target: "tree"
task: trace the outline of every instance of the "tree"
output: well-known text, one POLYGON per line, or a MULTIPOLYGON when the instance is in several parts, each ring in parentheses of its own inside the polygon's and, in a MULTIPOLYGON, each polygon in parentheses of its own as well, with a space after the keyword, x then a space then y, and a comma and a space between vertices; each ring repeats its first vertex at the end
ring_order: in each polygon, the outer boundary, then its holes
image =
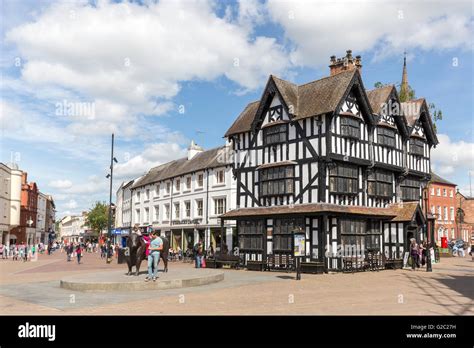
POLYGON ((86 220, 86 225, 90 227, 97 235, 100 235, 101 231, 107 228, 108 220, 108 205, 105 204, 105 202, 96 202, 95 206, 89 211, 86 220))
POLYGON ((374 84, 374 88, 381 88, 386 86, 389 84, 385 84, 379 81, 374 84))
MULTIPOLYGON (((437 109, 434 103, 431 103, 428 105, 433 123, 434 132, 437 133, 437 129, 436 122, 442 120, 443 118, 443 114, 441 110, 437 109)), ((412 89, 410 85, 408 85, 408 89, 406 93, 400 88, 399 91, 399 96, 400 102, 405 102, 416 99, 416 97, 415 90, 412 89)))

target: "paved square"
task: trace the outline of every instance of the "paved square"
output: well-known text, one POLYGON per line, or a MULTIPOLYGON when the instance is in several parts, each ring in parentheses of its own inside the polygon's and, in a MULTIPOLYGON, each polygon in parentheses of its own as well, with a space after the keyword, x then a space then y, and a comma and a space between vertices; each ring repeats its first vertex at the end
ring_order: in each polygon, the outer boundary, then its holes
MULTIPOLYGON (((37 262, 28 262, 0 260, 0 313, 4 315, 36 315, 41 314, 64 315, 95 315, 116 314, 121 315, 148 314, 187 314, 248 315, 267 314, 366 315, 474 315, 474 262, 469 258, 442 258, 441 263, 433 265, 433 272, 402 270, 391 270, 350 274, 302 275, 302 281, 296 281, 294 273, 224 270, 225 276, 223 281, 201 286, 176 289, 160 290, 89 292, 73 291, 60 288, 59 282, 61 278, 93 273, 98 277, 111 272, 126 271, 126 265, 107 264, 96 254, 86 254, 81 265, 74 262, 67 262, 65 254, 58 252, 51 256, 41 255, 37 262)), ((169 272, 185 271, 198 273, 205 270, 194 269, 192 264, 172 261, 169 265, 169 272)), ((142 270, 146 268, 143 263, 142 270)))

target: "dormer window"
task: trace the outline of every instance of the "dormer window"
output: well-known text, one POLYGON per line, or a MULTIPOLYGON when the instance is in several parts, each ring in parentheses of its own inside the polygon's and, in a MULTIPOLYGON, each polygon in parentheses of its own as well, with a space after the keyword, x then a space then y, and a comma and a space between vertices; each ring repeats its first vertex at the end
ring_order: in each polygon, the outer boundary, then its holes
POLYGON ((384 127, 379 127, 377 130, 377 140, 378 144, 389 147, 395 147, 395 131, 392 129, 384 127))
POLYGON ((263 131, 263 135, 264 145, 267 145, 283 143, 287 141, 287 123, 282 123, 273 126, 264 128, 263 131))
POLYGON ((357 118, 351 117, 342 117, 340 118, 341 124, 341 134, 344 136, 359 139, 360 137, 360 122, 357 118))
POLYGON ((424 144, 423 140, 414 138, 411 138, 410 141, 409 146, 410 144, 410 153, 415 155, 422 156, 424 155, 424 144))

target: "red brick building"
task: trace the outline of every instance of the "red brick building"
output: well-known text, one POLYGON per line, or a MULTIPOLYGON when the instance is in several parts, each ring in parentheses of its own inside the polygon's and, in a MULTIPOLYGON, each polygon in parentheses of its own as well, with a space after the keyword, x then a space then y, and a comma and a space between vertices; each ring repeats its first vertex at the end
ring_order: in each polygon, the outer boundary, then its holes
POLYGON ((37 214, 38 188, 35 182, 27 183, 27 173, 23 171, 22 180, 21 202, 20 221, 20 225, 13 230, 13 232, 17 237, 17 244, 24 243, 31 244, 35 242, 36 226, 37 214))
POLYGON ((428 210, 435 218, 434 235, 434 239, 437 244, 441 246, 441 237, 446 237, 450 240, 458 237, 458 233, 456 221, 456 184, 452 183, 447 180, 442 178, 435 173, 431 173, 431 179, 427 188, 428 192, 427 199, 427 204, 428 210))
POLYGON ((474 197, 469 197, 465 196, 458 192, 457 191, 456 198, 456 212, 457 210, 456 218, 457 228, 459 232, 458 237, 471 244, 473 240, 474 236, 474 197))

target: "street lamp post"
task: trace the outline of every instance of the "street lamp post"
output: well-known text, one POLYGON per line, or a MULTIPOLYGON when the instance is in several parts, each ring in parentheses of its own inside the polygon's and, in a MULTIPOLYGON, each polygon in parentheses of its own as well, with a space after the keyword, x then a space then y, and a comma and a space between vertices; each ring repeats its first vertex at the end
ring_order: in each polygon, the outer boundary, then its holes
POLYGON ((426 237, 428 240, 426 254, 426 271, 428 272, 432 272, 431 253, 431 248, 433 240, 431 239, 433 239, 431 235, 428 230, 428 188, 425 188, 424 192, 425 210, 425 227, 426 237))
POLYGON ((111 252, 112 230, 111 226, 112 220, 112 195, 113 173, 113 166, 114 162, 117 163, 117 159, 114 156, 114 135, 112 132, 111 150, 110 173, 106 177, 110 179, 109 198, 108 221, 108 232, 107 237, 108 235, 107 248, 107 257, 106 262, 109 263, 112 261, 113 252, 111 252))

